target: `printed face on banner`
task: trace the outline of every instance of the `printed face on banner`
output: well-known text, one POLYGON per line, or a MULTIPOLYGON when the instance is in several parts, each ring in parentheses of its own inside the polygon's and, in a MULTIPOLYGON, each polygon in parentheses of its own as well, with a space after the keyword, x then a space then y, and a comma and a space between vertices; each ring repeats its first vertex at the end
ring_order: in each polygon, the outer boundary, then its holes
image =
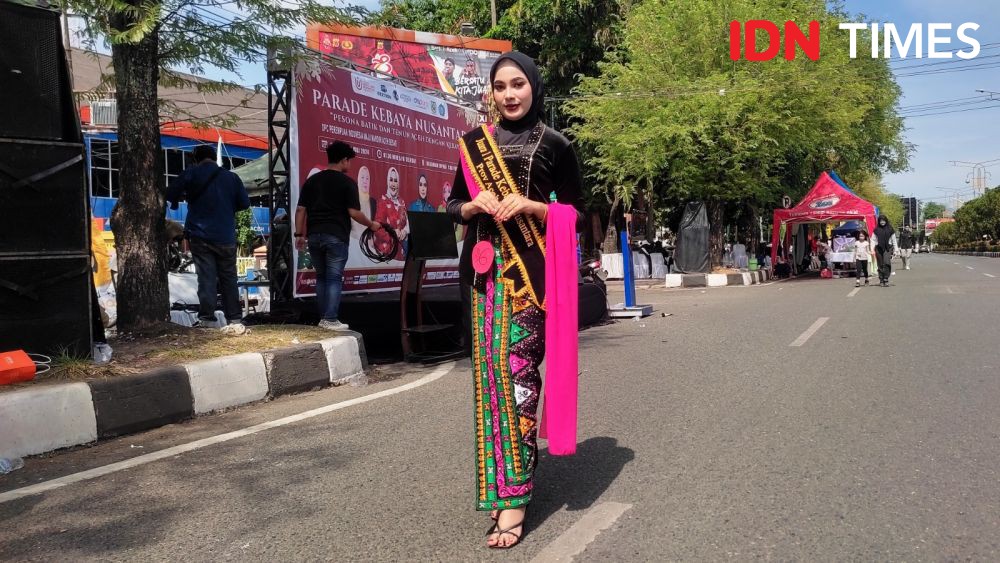
MULTIPOLYGON (((319 72, 299 73, 294 115, 293 142, 297 143, 298 162, 292 164, 292 202, 296 201, 310 170, 318 171, 326 167, 326 147, 336 139, 349 143, 357 153, 349 174, 358 184, 358 197, 362 214, 393 231, 401 242, 393 260, 387 263, 374 263, 361 251, 360 238, 365 228, 353 220, 347 267, 344 276, 344 291, 398 290, 410 232, 407 211, 444 212, 458 164, 458 138, 478 123, 478 115, 473 111, 398 85, 344 69, 325 65, 319 72)), ((297 252, 295 294, 299 296, 315 294, 315 267, 307 252, 297 252)), ((458 280, 456 260, 450 264, 432 267, 428 278, 440 283, 453 283, 458 280)), ((389 253, 393 241, 384 231, 374 236, 373 246, 380 252, 389 253)))
POLYGON ((402 78, 412 80, 424 86, 455 95, 467 102, 482 105, 483 95, 487 86, 490 68, 499 56, 498 52, 431 45, 330 33, 320 31, 319 36, 320 51, 402 78))

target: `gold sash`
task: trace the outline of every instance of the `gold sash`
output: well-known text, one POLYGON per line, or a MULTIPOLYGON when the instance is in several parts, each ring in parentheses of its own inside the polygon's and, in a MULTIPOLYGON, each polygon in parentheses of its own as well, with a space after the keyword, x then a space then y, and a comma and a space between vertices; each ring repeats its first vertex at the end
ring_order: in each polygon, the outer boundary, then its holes
MULTIPOLYGON (((544 301, 545 239, 539 220, 532 215, 520 214, 505 222, 496 224, 501 236, 501 250, 505 266, 502 276, 513 281, 514 297, 527 298, 540 307, 544 301)), ((479 191, 490 191, 501 201, 508 196, 523 193, 507 166, 493 136, 485 125, 470 132, 459 140, 463 169, 467 178, 471 177, 479 191)))

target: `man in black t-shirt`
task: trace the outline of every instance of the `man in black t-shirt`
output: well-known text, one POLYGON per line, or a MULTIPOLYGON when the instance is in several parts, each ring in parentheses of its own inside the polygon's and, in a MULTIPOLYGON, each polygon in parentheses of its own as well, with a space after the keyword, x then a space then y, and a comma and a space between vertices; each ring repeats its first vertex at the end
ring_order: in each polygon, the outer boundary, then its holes
POLYGON ((349 326, 340 322, 338 318, 343 281, 343 274, 347 260, 352 218, 374 232, 383 228, 380 224, 367 218, 360 210, 357 184, 347 175, 351 161, 355 156, 354 150, 346 142, 336 141, 327 146, 328 168, 307 179, 302 188, 297 204, 295 242, 297 248, 302 249, 308 236, 308 248, 316 274, 316 294, 320 316, 319 327, 334 330, 346 330, 349 326))

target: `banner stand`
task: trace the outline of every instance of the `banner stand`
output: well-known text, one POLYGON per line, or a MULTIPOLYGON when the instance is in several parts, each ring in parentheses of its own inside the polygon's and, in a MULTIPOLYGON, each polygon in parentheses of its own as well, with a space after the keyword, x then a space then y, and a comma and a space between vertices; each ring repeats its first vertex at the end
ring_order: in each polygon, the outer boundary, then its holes
POLYGON ((612 318, 643 318, 652 315, 652 305, 635 305, 635 278, 632 257, 628 242, 628 233, 624 230, 620 233, 623 259, 623 264, 625 303, 619 303, 609 307, 609 313, 612 318))

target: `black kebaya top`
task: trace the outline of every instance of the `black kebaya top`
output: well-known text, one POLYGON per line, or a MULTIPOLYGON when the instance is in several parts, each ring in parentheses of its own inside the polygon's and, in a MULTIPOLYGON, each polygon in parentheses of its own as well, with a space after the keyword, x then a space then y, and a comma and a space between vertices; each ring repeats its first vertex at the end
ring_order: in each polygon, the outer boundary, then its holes
MULTIPOLYGON (((577 211, 577 230, 581 231, 584 223, 584 209, 582 199, 582 179, 577 157, 570 141, 560 133, 539 122, 513 125, 502 121, 496 128, 494 134, 508 168, 522 194, 534 201, 550 203, 550 193, 554 192, 557 202, 574 206, 577 211)), ((461 283, 471 285, 474 273, 471 262, 472 249, 481 233, 496 231, 496 224, 490 215, 481 213, 473 216, 469 221, 462 220, 461 207, 472 199, 460 164, 446 208, 455 222, 468 225, 459 266, 461 283)), ((513 218, 506 223, 513 224, 513 218)))

